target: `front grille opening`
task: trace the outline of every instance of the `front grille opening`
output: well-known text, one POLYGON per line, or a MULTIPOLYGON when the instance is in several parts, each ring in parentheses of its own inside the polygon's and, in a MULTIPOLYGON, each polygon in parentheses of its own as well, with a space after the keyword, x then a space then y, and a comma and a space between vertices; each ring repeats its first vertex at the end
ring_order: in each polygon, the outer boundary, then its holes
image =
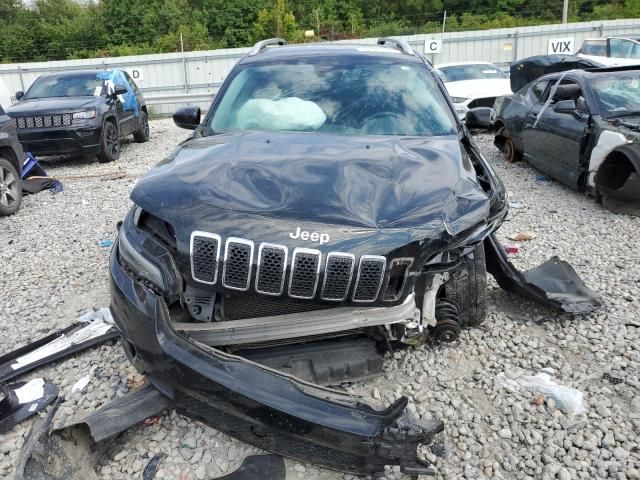
POLYGON ((191 249, 192 277, 199 282, 210 284, 215 284, 217 277, 220 242, 219 237, 215 236, 205 235, 194 232, 191 239, 191 249))
POLYGON ((229 238, 226 244, 224 269, 223 276, 223 283, 225 287, 238 290, 247 290, 249 286, 253 249, 253 243, 247 240, 229 238))
POLYGON ((317 286, 321 254, 318 250, 304 249, 294 251, 292 265, 292 271, 290 280, 289 291, 290 297, 310 299, 315 296, 317 286))
POLYGON ((401 298, 404 286, 410 267, 413 263, 413 259, 395 259, 391 261, 384 290, 383 297, 384 301, 396 301, 401 298))
POLYGON ((256 291, 268 295, 279 295, 283 292, 284 277, 287 255, 285 247, 273 245, 262 244, 260 247, 256 284, 256 291))
POLYGON ((378 296, 382 284, 383 276, 385 271, 386 261, 385 257, 371 256, 362 256, 360 262, 359 271, 353 298, 355 302, 374 302, 378 296))
POLYGON ((322 299, 333 301, 343 301, 347 296, 353 272, 355 260, 354 255, 330 253, 327 258, 324 283, 322 291, 322 299))

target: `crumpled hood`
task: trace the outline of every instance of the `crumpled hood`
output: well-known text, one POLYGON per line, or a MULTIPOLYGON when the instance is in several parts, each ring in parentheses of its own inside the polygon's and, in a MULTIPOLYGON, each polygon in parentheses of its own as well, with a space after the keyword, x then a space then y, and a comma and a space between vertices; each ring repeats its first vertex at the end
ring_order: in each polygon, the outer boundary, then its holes
POLYGON ((393 232, 393 244, 406 244, 415 239, 449 237, 485 222, 489 212, 489 199, 476 181, 472 165, 455 136, 428 138, 370 137, 305 133, 276 133, 254 132, 227 134, 189 140, 176 150, 172 156, 155 167, 138 182, 131 195, 133 202, 173 226, 179 241, 194 230, 202 230, 261 241, 286 241, 286 236, 298 227, 309 230, 332 231, 332 241, 365 232, 393 232))
POLYGON ((7 114, 11 116, 32 114, 39 113, 48 113, 62 111, 70 111, 88 108, 95 105, 99 102, 105 100, 98 97, 84 97, 70 97, 52 98, 32 99, 23 100, 7 109, 7 114))
POLYGON ((472 99, 476 98, 497 97, 507 95, 511 93, 510 83, 508 79, 494 79, 486 79, 466 80, 450 82, 446 82, 445 86, 448 92, 451 97, 458 97, 472 99))

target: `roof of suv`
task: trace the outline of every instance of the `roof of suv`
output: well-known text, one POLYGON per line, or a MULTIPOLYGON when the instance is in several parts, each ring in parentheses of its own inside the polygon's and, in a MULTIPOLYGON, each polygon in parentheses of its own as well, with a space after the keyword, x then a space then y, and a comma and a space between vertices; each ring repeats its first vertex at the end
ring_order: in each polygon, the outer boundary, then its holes
POLYGON ((298 58, 315 57, 365 56, 373 59, 377 58, 384 59, 394 58, 409 63, 424 63, 422 59, 417 55, 412 55, 405 53, 401 50, 392 46, 386 46, 371 44, 333 43, 311 43, 268 47, 261 50, 257 54, 245 56, 239 63, 244 64, 258 62, 266 62, 286 60, 298 58))

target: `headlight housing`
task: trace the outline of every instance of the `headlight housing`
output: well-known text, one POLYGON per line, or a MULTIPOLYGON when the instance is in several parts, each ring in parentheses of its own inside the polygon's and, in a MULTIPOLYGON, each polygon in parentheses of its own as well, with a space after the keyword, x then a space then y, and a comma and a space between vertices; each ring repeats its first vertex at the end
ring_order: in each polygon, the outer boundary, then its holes
POLYGON ((469 98, 461 97, 451 97, 452 101, 457 104, 460 103, 465 103, 468 99, 469 98))
POLYGON ((172 254, 157 240, 135 226, 130 213, 120 229, 116 246, 120 261, 136 278, 149 282, 158 291, 171 295, 179 291, 181 278, 179 274, 172 254))
POLYGON ((82 111, 73 113, 73 119, 76 120, 83 120, 92 119, 96 117, 96 112, 95 108, 90 110, 82 111))

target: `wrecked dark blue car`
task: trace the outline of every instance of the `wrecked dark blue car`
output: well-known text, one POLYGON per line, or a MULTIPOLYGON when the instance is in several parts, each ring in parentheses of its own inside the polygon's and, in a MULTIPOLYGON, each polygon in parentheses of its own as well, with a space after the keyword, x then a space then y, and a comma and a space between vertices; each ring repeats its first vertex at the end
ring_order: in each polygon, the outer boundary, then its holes
POLYGON ((142 93, 128 74, 120 70, 88 70, 46 74, 38 77, 26 92, 16 92, 16 98, 19 102, 7 109, 7 114, 15 120, 19 139, 25 150, 37 155, 80 155, 88 158, 96 156, 102 162, 110 162, 120 157, 120 138, 133 134, 135 142, 146 142, 149 138, 148 112, 142 93))

